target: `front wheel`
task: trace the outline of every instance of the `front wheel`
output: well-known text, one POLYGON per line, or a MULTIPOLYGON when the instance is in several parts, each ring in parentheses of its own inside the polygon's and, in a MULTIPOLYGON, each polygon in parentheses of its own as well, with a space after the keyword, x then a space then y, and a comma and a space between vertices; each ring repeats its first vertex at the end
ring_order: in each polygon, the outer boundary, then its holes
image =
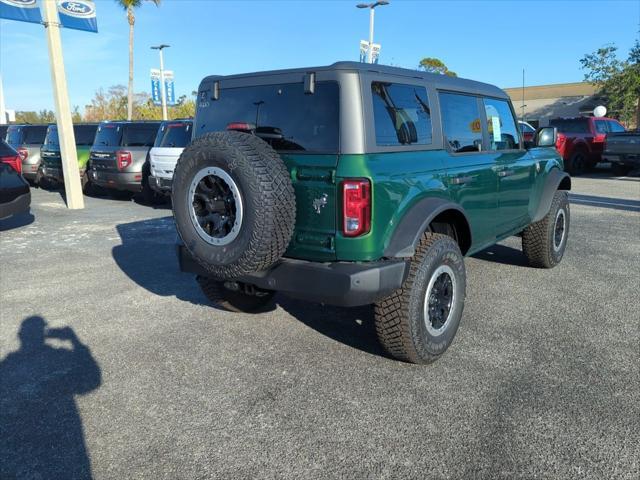
POLYGON ((375 324, 379 340, 388 353, 397 359, 413 363, 426 364, 437 360, 450 346, 456 333, 462 316, 466 291, 466 275, 463 257, 456 242, 449 236, 430 232, 424 234, 411 262, 408 276, 401 288, 388 297, 375 304, 375 324))
POLYGON ((558 190, 555 194, 549 211, 545 217, 539 221, 529 225, 522 233, 522 243, 523 251, 531 266, 541 268, 553 268, 562 260, 567 244, 570 222, 570 211, 567 191, 558 190))
POLYGON ((216 280, 211 278, 198 276, 196 279, 202 291, 209 301, 220 308, 233 312, 242 313, 253 313, 264 309, 273 299, 275 292, 268 290, 263 290, 256 287, 238 282, 225 282, 216 280))

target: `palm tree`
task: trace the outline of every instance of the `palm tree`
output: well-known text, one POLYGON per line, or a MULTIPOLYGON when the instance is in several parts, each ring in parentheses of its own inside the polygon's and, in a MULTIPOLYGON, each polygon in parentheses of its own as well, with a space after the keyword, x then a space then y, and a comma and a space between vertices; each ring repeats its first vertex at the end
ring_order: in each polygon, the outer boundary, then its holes
MULTIPOLYGON (((132 120, 133 108, 133 51, 134 29, 135 19, 134 10, 142 5, 143 0, 116 0, 117 3, 126 11, 129 25, 129 69, 128 92, 127 115, 128 120, 132 120)), ((146 0, 153 2, 157 7, 161 0, 146 0)))

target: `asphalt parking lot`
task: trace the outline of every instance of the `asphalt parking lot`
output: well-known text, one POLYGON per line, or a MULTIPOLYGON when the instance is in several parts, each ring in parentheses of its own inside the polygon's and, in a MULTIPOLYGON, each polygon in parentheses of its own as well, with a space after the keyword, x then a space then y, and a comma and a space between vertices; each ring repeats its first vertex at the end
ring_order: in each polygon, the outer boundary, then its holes
POLYGON ((175 232, 170 210, 103 198, 87 198, 85 211, 67 211, 59 193, 33 189, 33 216, 0 223, 0 478, 192 479, 213 478, 638 478, 640 469, 640 178, 614 178, 603 172, 574 180, 571 234, 566 256, 556 270, 527 268, 516 237, 466 260, 469 284, 464 317, 454 345, 440 361, 428 367, 405 364, 387 358, 376 342, 370 308, 342 309, 305 303, 278 296, 275 309, 255 316, 229 313, 210 307, 190 276, 178 272, 174 251, 175 232), (43 320, 54 331, 45 338, 43 320))

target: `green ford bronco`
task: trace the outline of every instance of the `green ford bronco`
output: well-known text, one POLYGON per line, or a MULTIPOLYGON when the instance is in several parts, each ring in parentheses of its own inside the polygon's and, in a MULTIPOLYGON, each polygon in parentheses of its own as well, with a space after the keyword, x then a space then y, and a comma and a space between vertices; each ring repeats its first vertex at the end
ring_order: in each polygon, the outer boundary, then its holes
POLYGON ((277 291, 302 299, 341 306, 375 305, 375 324, 380 342, 393 357, 409 362, 430 363, 443 354, 454 339, 463 312, 466 284, 464 258, 515 234, 521 236, 524 253, 533 267, 552 268, 561 261, 567 242, 570 218, 568 192, 571 182, 555 149, 556 131, 552 128, 538 129, 531 146, 523 142, 509 97, 497 87, 469 80, 396 68, 342 61, 326 67, 274 71, 239 75, 206 77, 199 86, 193 140, 180 157, 173 177, 173 212, 179 237, 178 253, 181 270, 195 274, 204 293, 213 303, 236 312, 263 309, 277 291))

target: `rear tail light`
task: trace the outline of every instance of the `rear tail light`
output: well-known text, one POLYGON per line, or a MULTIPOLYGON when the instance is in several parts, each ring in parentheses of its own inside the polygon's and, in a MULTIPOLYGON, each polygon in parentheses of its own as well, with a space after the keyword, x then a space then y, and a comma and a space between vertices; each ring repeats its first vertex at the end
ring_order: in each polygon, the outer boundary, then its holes
POLYGON ((21 160, 21 161, 25 161, 28 157, 28 152, 27 148, 23 147, 19 147, 16 149, 21 160))
POLYGON ((251 124, 252 123, 240 122, 233 122, 228 124, 226 128, 227 130, 246 131, 250 131, 255 129, 255 125, 251 124))
POLYGON ((20 156, 16 156, 10 156, 0 157, 0 162, 5 163, 9 165, 18 173, 22 173, 22 160, 20 156))
POLYGON ((369 180, 365 179, 349 179, 342 182, 343 210, 343 234, 347 237, 355 237, 363 235, 370 231, 371 223, 371 189, 369 180))
POLYGON ((132 164, 132 157, 131 152, 127 151, 121 151, 116 152, 117 167, 119 170, 123 170, 132 164))
POLYGON ((594 136, 594 138, 593 142, 596 143, 601 143, 605 142, 606 136, 606 134, 598 134, 594 136))

